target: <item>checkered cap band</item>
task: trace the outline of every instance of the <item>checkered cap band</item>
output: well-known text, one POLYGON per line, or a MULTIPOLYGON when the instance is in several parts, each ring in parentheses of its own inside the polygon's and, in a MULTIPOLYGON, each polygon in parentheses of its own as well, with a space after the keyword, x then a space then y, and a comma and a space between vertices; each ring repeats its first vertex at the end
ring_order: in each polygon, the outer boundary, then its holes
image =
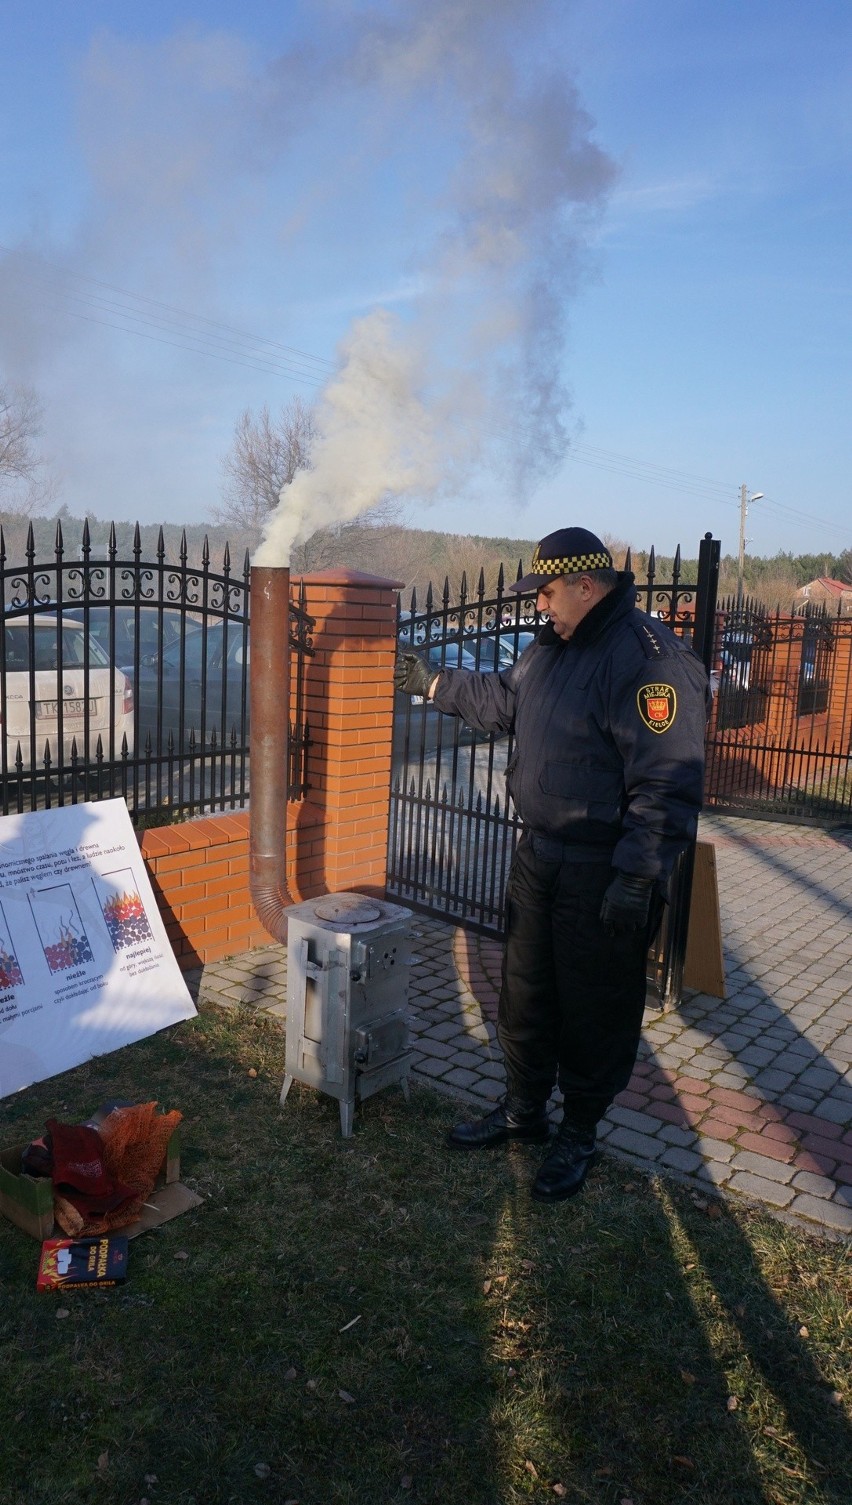
POLYGON ((581 573, 592 570, 612 568, 612 558, 607 552, 587 553, 565 557, 545 558, 540 557, 538 545, 534 552, 531 564, 531 573, 557 576, 566 574, 581 573))

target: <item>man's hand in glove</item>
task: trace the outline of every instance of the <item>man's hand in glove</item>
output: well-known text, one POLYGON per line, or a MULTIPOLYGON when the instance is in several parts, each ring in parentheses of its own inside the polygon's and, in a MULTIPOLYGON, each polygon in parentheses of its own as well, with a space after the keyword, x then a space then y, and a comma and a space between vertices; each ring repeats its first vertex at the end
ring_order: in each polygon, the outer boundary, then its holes
POLYGON ((612 936, 643 931, 648 924, 650 904, 654 886, 653 880, 629 874, 618 872, 606 891, 601 905, 600 916, 607 933, 612 936))
POLYGON ((430 687, 438 673, 425 657, 412 652, 398 654, 394 671, 394 684, 396 689, 408 695, 428 697, 430 687))

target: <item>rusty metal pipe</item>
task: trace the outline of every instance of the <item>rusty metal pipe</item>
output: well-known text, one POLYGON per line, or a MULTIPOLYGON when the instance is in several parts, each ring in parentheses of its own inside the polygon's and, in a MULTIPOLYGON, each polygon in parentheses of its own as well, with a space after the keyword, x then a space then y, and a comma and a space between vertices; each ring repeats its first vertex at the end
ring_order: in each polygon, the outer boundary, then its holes
POLYGON ((289 754, 289 621, 290 569, 282 567, 252 566, 250 572, 250 893, 257 916, 275 941, 286 942, 287 932, 286 909, 292 902, 286 880, 286 842, 289 754))

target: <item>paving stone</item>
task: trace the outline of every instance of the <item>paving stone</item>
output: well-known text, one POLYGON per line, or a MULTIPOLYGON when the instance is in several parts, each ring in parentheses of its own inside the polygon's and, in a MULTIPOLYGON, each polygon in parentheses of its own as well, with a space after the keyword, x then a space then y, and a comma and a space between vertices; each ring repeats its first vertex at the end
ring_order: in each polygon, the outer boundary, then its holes
POLYGON ((825 1200, 806 1193, 798 1195, 792 1203, 789 1210, 799 1215, 844 1233, 852 1233, 852 1207, 825 1200))
POLYGON ((795 1173, 793 1165, 749 1151, 737 1151, 730 1164, 734 1171, 744 1171, 781 1184, 790 1184, 795 1173))
POLYGON ((673 1147, 663 1151, 659 1163, 683 1172, 692 1173, 699 1169, 704 1164, 701 1155, 693 1151, 677 1147, 673 1147))
POLYGON ((650 1113, 638 1112, 629 1108, 623 1108, 614 1104, 608 1111, 607 1115, 611 1121, 618 1125, 647 1134, 655 1133, 662 1127, 662 1119, 650 1113))
MULTIPOLYGON (((757 1200, 785 1209, 794 1200, 795 1192, 790 1188, 773 1181, 745 1171, 738 1171, 733 1174, 727 1184, 731 1190, 737 1191, 757 1200)), ((808 1199, 815 1202, 817 1199, 808 1199)))
POLYGON ((822 1199, 829 1199, 833 1196, 835 1189, 835 1181, 829 1177, 820 1176, 811 1172, 800 1171, 794 1177, 790 1184, 799 1192, 806 1193, 822 1199))
POLYGON ((416 1066, 417 1072, 428 1077, 443 1077, 450 1068, 450 1062, 445 1059, 430 1058, 417 1059, 416 1066))
POLYGON ((462 1088, 469 1089, 480 1080, 477 1072, 459 1067, 455 1067, 444 1075, 443 1079, 445 1083, 462 1088))
POLYGON ((478 1096, 491 1103, 496 1103, 503 1097, 505 1090, 504 1082, 499 1082, 489 1078, 481 1077, 472 1085, 470 1090, 478 1096))
POLYGON ((447 1041, 432 1039, 428 1035, 417 1037, 417 1049, 425 1057, 449 1061, 455 1058, 456 1053, 453 1047, 447 1041))
POLYGON ((613 1146, 644 1159, 656 1160, 666 1147, 661 1141, 648 1135, 623 1126, 617 1125, 608 1136, 607 1144, 613 1146))
POLYGON ((824 1118, 831 1122, 843 1125, 852 1123, 852 1106, 849 1102, 841 1101, 831 1098, 822 1101, 815 1105, 813 1111, 816 1116, 824 1118))
POLYGON ((686 1129, 674 1124, 663 1124, 658 1137, 673 1146, 684 1148, 696 1144, 696 1132, 692 1129, 686 1129))

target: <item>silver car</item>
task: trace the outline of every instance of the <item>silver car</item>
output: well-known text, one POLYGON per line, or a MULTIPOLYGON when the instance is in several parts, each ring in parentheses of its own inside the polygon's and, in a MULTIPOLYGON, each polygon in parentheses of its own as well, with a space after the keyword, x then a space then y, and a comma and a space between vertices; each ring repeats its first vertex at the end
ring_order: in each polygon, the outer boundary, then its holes
POLYGON ((14 772, 19 746, 25 773, 43 771, 46 748, 54 771, 59 763, 70 766, 74 741, 79 761, 85 756, 87 731, 89 759, 94 758, 99 735, 104 758, 121 757, 123 737, 127 738, 128 753, 133 752, 133 692, 126 675, 112 667, 105 652, 93 638, 89 640, 88 651, 82 622, 62 618, 61 629, 55 615, 7 617, 4 624, 4 649, 0 666, 0 716, 5 736, 6 768, 14 772))

